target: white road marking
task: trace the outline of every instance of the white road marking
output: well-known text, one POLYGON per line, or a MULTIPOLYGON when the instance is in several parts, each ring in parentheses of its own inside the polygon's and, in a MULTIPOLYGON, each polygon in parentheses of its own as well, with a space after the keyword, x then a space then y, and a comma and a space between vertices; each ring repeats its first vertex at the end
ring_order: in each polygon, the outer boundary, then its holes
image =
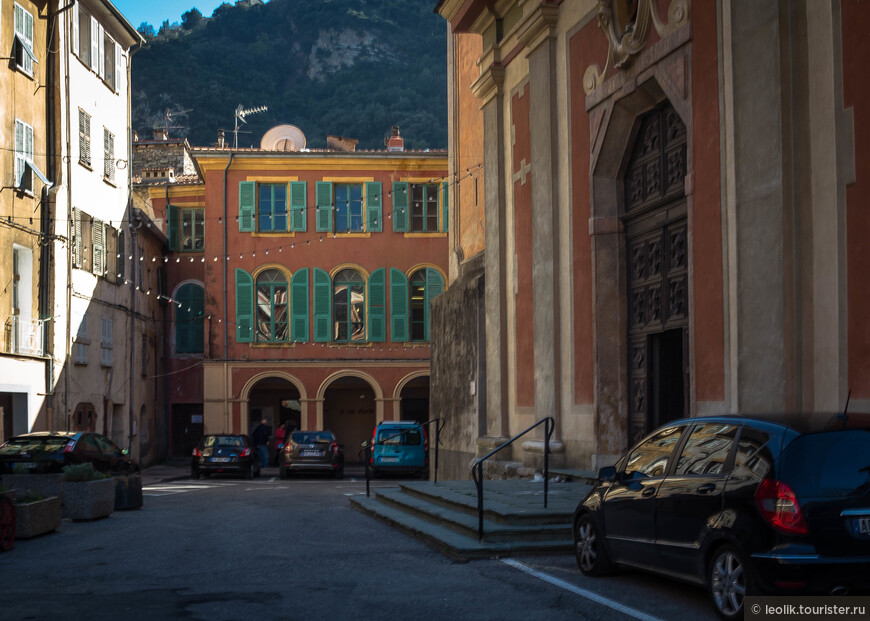
POLYGON ((560 588, 564 589, 616 611, 642 621, 663 621, 658 618, 626 606, 615 601, 588 590, 581 588, 557 578, 536 570, 522 563, 512 559, 501 559, 503 563, 508 565, 560 588))

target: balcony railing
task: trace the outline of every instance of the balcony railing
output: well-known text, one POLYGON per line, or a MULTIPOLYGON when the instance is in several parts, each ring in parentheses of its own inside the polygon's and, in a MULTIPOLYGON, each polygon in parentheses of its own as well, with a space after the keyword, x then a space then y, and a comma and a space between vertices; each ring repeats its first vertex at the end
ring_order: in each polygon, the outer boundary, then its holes
POLYGON ((33 356, 44 356, 43 337, 46 320, 24 320, 20 316, 14 315, 7 318, 5 325, 5 336, 3 344, 6 353, 33 356))

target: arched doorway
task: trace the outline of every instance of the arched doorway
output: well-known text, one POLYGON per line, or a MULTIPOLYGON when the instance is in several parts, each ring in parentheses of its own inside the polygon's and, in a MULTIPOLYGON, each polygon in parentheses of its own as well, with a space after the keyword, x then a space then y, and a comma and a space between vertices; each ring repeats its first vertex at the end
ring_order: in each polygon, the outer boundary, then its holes
POLYGON ((324 394, 323 409, 324 428, 334 433, 340 443, 345 444, 345 462, 358 462, 361 443, 370 439, 376 423, 376 407, 374 391, 367 381, 356 377, 339 377, 329 385, 324 394))
POLYGON ((403 386, 400 393, 400 407, 399 416, 400 420, 407 420, 421 422, 428 420, 429 416, 429 389, 430 385, 429 376, 422 376, 411 379, 403 386))
POLYGON ((286 423, 288 430, 301 429, 302 425, 300 395, 299 391, 293 383, 286 379, 278 377, 267 377, 258 381, 249 392, 248 401, 248 420, 244 432, 250 434, 256 426, 262 419, 266 419, 269 426, 274 430, 282 423, 286 423))
POLYGON ((629 443, 635 442, 645 433, 668 421, 687 416, 689 412, 688 341, 689 313, 688 292, 689 254, 685 190, 687 134, 686 127, 671 104, 666 101, 637 120, 637 131, 624 176, 624 209, 622 217, 624 226, 627 270, 629 405, 629 443))

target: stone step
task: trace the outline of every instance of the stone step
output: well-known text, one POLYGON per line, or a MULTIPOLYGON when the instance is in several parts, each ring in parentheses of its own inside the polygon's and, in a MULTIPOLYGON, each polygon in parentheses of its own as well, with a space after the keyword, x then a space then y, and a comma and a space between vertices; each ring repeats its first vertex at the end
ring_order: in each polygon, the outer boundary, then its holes
MULTIPOLYGON (((471 538, 478 538, 478 519, 476 511, 470 514, 466 507, 455 505, 451 506, 442 499, 432 496, 420 496, 410 492, 404 486, 399 488, 383 488, 375 491, 376 498, 383 502, 409 514, 440 525, 471 538), (442 502, 432 502, 433 498, 442 502)), ((536 521, 528 518, 521 521, 494 521, 485 514, 484 525, 484 541, 492 542, 542 541, 571 538, 571 516, 548 516, 547 521, 536 521)))
POLYGON ((358 496, 350 498, 351 505, 356 509, 399 529, 422 541, 451 558, 459 560, 466 560, 527 554, 560 552, 572 550, 573 544, 570 537, 545 541, 478 541, 477 537, 463 534, 442 523, 421 517, 394 504, 387 503, 379 496, 366 497, 358 496))

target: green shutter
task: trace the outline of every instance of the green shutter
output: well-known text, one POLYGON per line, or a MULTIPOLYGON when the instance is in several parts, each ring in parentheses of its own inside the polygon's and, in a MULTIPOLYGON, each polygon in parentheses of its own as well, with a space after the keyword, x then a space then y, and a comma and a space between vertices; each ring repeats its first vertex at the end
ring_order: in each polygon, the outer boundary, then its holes
POLYGON ((239 182, 239 232, 251 232, 255 231, 256 197, 256 182, 251 181, 239 182))
POLYGON ((308 268, 297 270, 293 276, 291 282, 291 340, 294 342, 308 342, 309 338, 309 286, 308 268))
POLYGON ((173 251, 178 251, 179 247, 178 242, 179 210, 176 206, 169 204, 167 207, 167 225, 168 231, 169 249, 173 251))
POLYGON ((370 232, 380 232, 383 230, 382 215, 382 182, 365 182, 367 223, 366 230, 370 232))
POLYGON ((313 286, 314 342, 330 342, 331 305, 332 298, 331 293, 332 282, 329 274, 320 268, 313 268, 313 286))
POLYGON ((426 281, 424 307, 424 337, 426 341, 430 341, 430 335, 431 315, 430 306, 432 299, 443 292, 444 284, 443 278, 439 272, 432 268, 426 268, 426 281))
POLYGON ((290 231, 305 232, 307 229, 306 212, 307 202, 307 184, 304 181, 290 182, 290 231))
POLYGON ((442 185, 442 232, 449 232, 449 183, 445 181, 442 185))
POLYGON ((202 353, 204 350, 204 323, 203 319, 204 303, 204 289, 198 285, 190 285, 191 289, 189 296, 189 307, 191 308, 190 319, 189 338, 191 347, 190 351, 194 353, 202 353))
POLYGON ((368 329, 369 341, 374 342, 384 342, 386 338, 386 272, 385 268, 379 268, 373 272, 369 278, 368 285, 368 297, 367 295, 369 325, 368 329))
POLYGON ((254 298, 254 285, 252 276, 242 269, 236 268, 235 272, 236 282, 236 339, 238 343, 253 342, 254 298))
POLYGON ((391 341, 396 342, 405 342, 409 341, 408 284, 407 278, 404 273, 397 269, 393 268, 390 271, 390 319, 391 341))
POLYGON ((393 230, 397 232, 407 232, 410 218, 409 207, 410 202, 409 191, 409 184, 406 182, 393 182, 392 196, 393 208, 392 214, 393 226, 393 230))
POLYGON ((118 234, 117 253, 119 255, 117 264, 116 264, 118 279, 121 280, 125 278, 126 253, 125 248, 125 234, 123 230, 120 230, 118 234))
POLYGON ((332 214, 333 210, 332 199, 332 182, 316 182, 316 232, 330 232, 332 229, 332 214))

